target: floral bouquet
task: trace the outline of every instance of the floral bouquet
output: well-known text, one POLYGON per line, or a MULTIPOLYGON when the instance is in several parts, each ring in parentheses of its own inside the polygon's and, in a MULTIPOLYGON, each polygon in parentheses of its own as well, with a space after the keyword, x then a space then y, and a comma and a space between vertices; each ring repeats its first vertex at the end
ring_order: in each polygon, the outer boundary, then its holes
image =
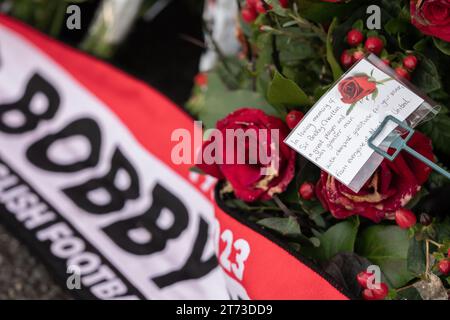
MULTIPOLYGON (((225 136, 229 130, 256 131, 278 129, 278 135, 267 134, 236 142, 225 139, 221 150, 211 151, 217 136, 205 134, 202 156, 209 152, 214 159, 219 153, 229 160, 236 160, 241 154, 250 162, 228 161, 219 163, 205 160, 197 169, 220 180, 216 188, 216 201, 224 208, 237 211, 250 223, 269 231, 300 254, 320 266, 328 266, 338 259, 345 259, 346 271, 326 269, 329 275, 356 296, 368 300, 395 299, 447 299, 450 286, 450 205, 449 201, 450 181, 404 151, 393 161, 384 160, 359 192, 354 191, 298 154, 283 142, 310 109, 349 68, 369 53, 375 54, 401 78, 411 82, 443 107, 437 116, 418 127, 408 145, 421 154, 443 167, 450 165, 450 118, 448 109, 450 86, 450 0, 325 1, 315 0, 238 0, 239 15, 236 26, 236 34, 241 44, 241 52, 235 56, 224 56, 216 44, 220 60, 211 72, 198 75, 192 97, 188 104, 189 111, 203 122, 204 129, 214 129, 225 136), (276 168, 251 149, 272 150, 274 142, 279 145, 276 168), (240 150, 237 155, 228 156, 230 150, 240 150), (380 274, 378 281, 376 270, 378 266, 380 274)), ((375 98, 384 80, 376 80, 369 74, 361 74, 341 81, 338 88, 343 102, 349 105, 348 114, 356 112, 359 100, 375 98)))

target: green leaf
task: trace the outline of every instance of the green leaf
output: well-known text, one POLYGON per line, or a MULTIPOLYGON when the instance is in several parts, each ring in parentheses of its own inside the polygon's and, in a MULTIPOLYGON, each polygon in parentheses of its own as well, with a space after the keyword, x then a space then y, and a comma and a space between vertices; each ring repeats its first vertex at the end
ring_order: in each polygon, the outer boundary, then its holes
POLYGON ((367 32, 366 36, 369 37, 380 37, 379 33, 378 32, 374 30, 371 30, 367 32))
POLYGON ((327 22, 331 21, 334 17, 338 17, 348 15, 348 13, 353 11, 358 5, 359 7, 358 1, 353 1, 346 3, 333 3, 321 1, 313 0, 296 0, 299 10, 302 16, 307 19, 316 22, 327 22))
POLYGON ((260 220, 257 223, 262 226, 277 232, 284 236, 293 238, 297 237, 301 235, 300 225, 294 217, 282 218, 275 217, 273 218, 268 218, 260 220))
POLYGON ((284 77, 277 71, 276 71, 273 79, 269 86, 268 93, 268 101, 274 106, 278 108, 285 108, 305 106, 310 106, 311 102, 309 98, 303 90, 293 81, 284 77))
POLYGON ((417 301, 422 300, 422 299, 419 293, 416 288, 412 287, 405 289, 398 292, 397 293, 397 300, 406 300, 417 301))
POLYGON ((295 67, 303 63, 305 59, 312 59, 318 56, 316 50, 309 41, 305 41, 301 36, 302 36, 301 30, 297 27, 295 28, 291 28, 285 29, 285 32, 291 33, 293 36, 279 35, 276 36, 276 46, 279 53, 279 57, 281 65, 295 67))
POLYGON ((287 9, 283 8, 277 0, 263 0, 272 7, 271 11, 282 17, 286 17, 288 16, 287 11, 287 9))
POLYGON ((446 114, 441 113, 429 121, 424 124, 421 129, 433 142, 433 146, 440 151, 450 156, 450 143, 449 145, 450 137, 450 117, 446 114))
POLYGON ((358 19, 352 26, 353 29, 356 29, 362 32, 364 29, 364 23, 362 19, 358 19))
POLYGON ((407 257, 409 246, 408 232, 396 226, 392 226, 377 225, 368 228, 362 233, 357 242, 356 252, 380 267, 386 277, 388 284, 394 288, 398 288, 404 285, 414 278, 413 274, 407 270, 407 257))
POLYGON ((410 241, 407 257, 407 269, 411 272, 418 276, 425 272, 426 258, 424 241, 418 241, 413 237, 410 241))
POLYGON ((429 38, 424 38, 422 39, 416 43, 413 47, 414 50, 422 53, 426 50, 428 43, 429 38))
POLYGON ((332 86, 331 83, 330 85, 324 86, 320 86, 316 87, 315 91, 314 92, 314 98, 316 101, 320 99, 332 86))
POLYGON ((447 55, 450 55, 450 43, 447 42, 437 38, 433 38, 433 42, 436 47, 437 48, 443 53, 447 55))
POLYGON ((450 220, 448 219, 447 219, 441 223, 436 223, 434 226, 436 230, 436 240, 441 243, 449 242, 450 240, 450 220))
POLYGON ((333 75, 333 77, 335 81, 339 79, 343 74, 343 71, 341 67, 337 61, 334 55, 333 40, 333 33, 336 26, 338 22, 337 18, 334 18, 329 28, 327 38, 327 42, 326 46, 327 52, 326 57, 327 55, 327 60, 331 68, 333 75))
POLYGON ((377 88, 372 94, 372 100, 374 100, 378 97, 379 93, 379 92, 377 88))
POLYGON ((420 62, 415 72, 414 71, 413 83, 423 90, 426 94, 436 90, 439 90, 442 86, 437 68, 431 59, 428 58, 423 55, 420 55, 420 62))
POLYGON ((403 33, 407 31, 409 24, 408 22, 402 19, 398 18, 395 18, 388 21, 385 26, 385 30, 391 35, 394 35, 398 33, 403 33))
POLYGON ((222 119, 235 110, 246 107, 259 109, 271 115, 275 115, 276 111, 259 93, 248 90, 230 90, 226 87, 217 73, 212 72, 208 74, 208 88, 205 97, 205 107, 199 110, 198 116, 199 120, 203 121, 205 128, 214 128, 218 120, 222 119))
POLYGON ((356 105, 356 103, 352 103, 354 104, 351 104, 346 113, 347 116, 352 112, 356 105))
POLYGON ((344 252, 353 252, 359 225, 359 218, 353 218, 346 221, 338 223, 327 230, 319 239, 321 243, 320 247, 315 250, 317 250, 316 254, 317 254, 316 258, 323 261, 327 261, 334 257, 336 254, 344 252))

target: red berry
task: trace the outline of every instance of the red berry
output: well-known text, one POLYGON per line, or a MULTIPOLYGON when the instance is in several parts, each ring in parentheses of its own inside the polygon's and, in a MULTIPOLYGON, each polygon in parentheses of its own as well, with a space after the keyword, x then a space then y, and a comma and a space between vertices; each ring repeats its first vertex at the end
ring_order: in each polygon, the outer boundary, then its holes
POLYGON ((256 6, 259 1, 260 0, 247 0, 246 3, 247 3, 247 7, 254 9, 256 9, 256 6))
POLYGON ((450 257, 450 247, 447 252, 447 256, 450 257))
POLYGON ((208 77, 209 76, 205 73, 199 73, 195 76, 194 81, 197 86, 203 87, 207 85, 208 77))
POLYGON ((400 67, 395 68, 395 71, 397 75, 404 78, 408 80, 411 80, 411 77, 408 71, 402 67, 398 66, 400 67))
POLYGON ((289 0, 279 0, 279 2, 281 6, 281 7, 286 8, 290 7, 289 6, 289 0))
POLYGON ((287 116, 286 117, 286 122, 289 129, 294 129, 304 116, 304 115, 302 112, 294 110, 294 111, 289 112, 287 116))
POLYGON ((299 190, 299 193, 301 197, 305 200, 310 200, 314 198, 315 194, 315 185, 309 182, 306 182, 302 184, 299 190))
POLYGON ((407 55, 403 60, 403 65, 407 70, 412 71, 416 69, 418 63, 418 59, 415 56, 411 55, 407 55))
POLYGON ((365 289, 363 292, 363 296, 364 300, 384 300, 388 294, 389 290, 387 285, 384 283, 380 283, 380 287, 377 289, 365 289))
POLYGON ((361 60, 363 58, 364 58, 365 53, 362 51, 358 51, 360 50, 356 51, 353 54, 353 58, 355 62, 361 60))
POLYGON ((244 21, 248 23, 251 23, 255 21, 257 17, 257 13, 255 10, 248 7, 243 9, 241 14, 244 21))
POLYGON ((272 9, 270 5, 265 4, 262 0, 261 0, 257 2, 256 7, 257 12, 262 13, 260 14, 264 14, 267 13, 268 9, 266 8, 272 9))
POLYGON ((450 273, 450 260, 448 259, 444 259, 440 261, 438 265, 439 269, 439 270, 442 274, 447 275, 450 273))
POLYGON ((347 34, 347 43, 351 46, 357 46, 364 40, 364 36, 361 31, 360 31, 356 29, 351 29, 347 34))
POLYGON ((405 229, 407 229, 413 226, 417 223, 417 219, 415 215, 412 211, 403 208, 398 210, 395 213, 395 218, 396 222, 400 228, 405 229))
POLYGON ((368 51, 377 55, 379 55, 382 51, 384 47, 384 43, 383 42, 379 37, 373 36, 372 37, 368 37, 365 43, 365 49, 368 51))
POLYGON ((369 278, 373 276, 373 274, 365 271, 363 271, 357 275, 357 280, 360 285, 364 288, 367 288, 368 284, 369 278))
POLYGON ((341 60, 341 64, 346 68, 349 68, 354 63, 354 59, 351 53, 347 50, 343 52, 340 59, 341 60))

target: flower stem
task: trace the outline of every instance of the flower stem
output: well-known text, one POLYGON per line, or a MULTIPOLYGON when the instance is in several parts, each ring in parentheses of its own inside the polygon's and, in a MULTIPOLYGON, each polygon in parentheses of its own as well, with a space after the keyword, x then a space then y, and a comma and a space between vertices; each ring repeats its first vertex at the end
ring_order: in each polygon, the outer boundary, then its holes
POLYGON ((427 241, 430 241, 428 242, 434 245, 439 248, 441 248, 443 245, 436 242, 430 239, 427 239, 427 241))
POLYGON ((427 280, 429 279, 430 265, 429 242, 428 238, 427 240, 426 238, 426 264, 425 277, 427 280))
POLYGON ((398 292, 406 290, 412 288, 414 288, 414 284, 412 284, 410 285, 396 289, 395 291, 398 292))
POLYGON ((286 217, 292 217, 297 218, 297 216, 281 201, 277 195, 274 195, 273 198, 279 208, 282 210, 286 217))

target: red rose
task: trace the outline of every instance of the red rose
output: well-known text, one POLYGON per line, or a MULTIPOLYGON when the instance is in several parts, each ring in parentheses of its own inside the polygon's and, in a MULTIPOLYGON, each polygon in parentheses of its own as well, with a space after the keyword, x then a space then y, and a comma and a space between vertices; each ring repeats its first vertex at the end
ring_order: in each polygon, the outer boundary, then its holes
POLYGON ((410 3, 411 16, 413 25, 419 29, 422 33, 436 37, 448 42, 450 42, 450 0, 428 0, 424 1, 420 8, 417 8, 417 0, 412 0, 410 3))
MULTIPOLYGON (((248 202, 252 202, 258 200, 268 200, 272 198, 274 194, 283 192, 294 177, 295 165, 295 152, 282 142, 287 137, 289 130, 282 120, 272 116, 266 115, 262 110, 244 108, 236 111, 230 114, 224 119, 217 122, 217 129, 222 133, 223 139, 223 145, 222 152, 225 156, 222 164, 215 163, 210 165, 204 163, 197 166, 203 171, 219 179, 225 178, 231 185, 236 197, 248 202), (246 160, 245 164, 238 164, 236 160, 231 164, 227 164, 227 156, 229 159, 229 152, 227 152, 226 139, 227 131, 236 130, 240 129, 245 133, 251 130, 258 133, 256 144, 258 149, 263 147, 266 152, 267 156, 276 156, 268 151, 274 143, 278 143, 278 169, 273 169, 270 163, 266 164, 258 157, 254 162, 257 164, 252 164, 246 160), (259 134, 260 129, 267 129, 267 141, 261 141, 259 134), (278 130, 278 141, 272 141, 272 129, 278 130), (263 175, 262 169, 269 169, 270 174, 263 175)), ((245 159, 249 159, 251 153, 249 149, 251 143, 245 139, 245 145, 239 144, 239 140, 235 139, 234 148, 234 161, 241 152, 245 152, 245 159)), ((210 141, 206 141, 203 146, 203 150, 215 142, 215 138, 210 141)))
POLYGON ((365 97, 373 93, 376 89, 376 83, 369 81, 369 76, 353 76, 355 77, 350 77, 343 80, 339 83, 338 89, 342 96, 342 102, 349 104, 353 104, 359 101, 365 97))
MULTIPOLYGON (((420 190, 421 186, 428 179, 431 169, 420 161, 405 152, 401 152, 396 159, 392 162, 385 160, 359 193, 355 193, 331 176, 322 171, 321 178, 316 187, 316 195, 335 218, 344 219, 354 215, 358 215, 363 216, 377 223, 388 217, 393 217, 394 212, 406 205, 416 194, 420 190)), ((417 131, 408 144, 412 148, 431 160, 435 160, 432 151, 431 140, 417 131)))

